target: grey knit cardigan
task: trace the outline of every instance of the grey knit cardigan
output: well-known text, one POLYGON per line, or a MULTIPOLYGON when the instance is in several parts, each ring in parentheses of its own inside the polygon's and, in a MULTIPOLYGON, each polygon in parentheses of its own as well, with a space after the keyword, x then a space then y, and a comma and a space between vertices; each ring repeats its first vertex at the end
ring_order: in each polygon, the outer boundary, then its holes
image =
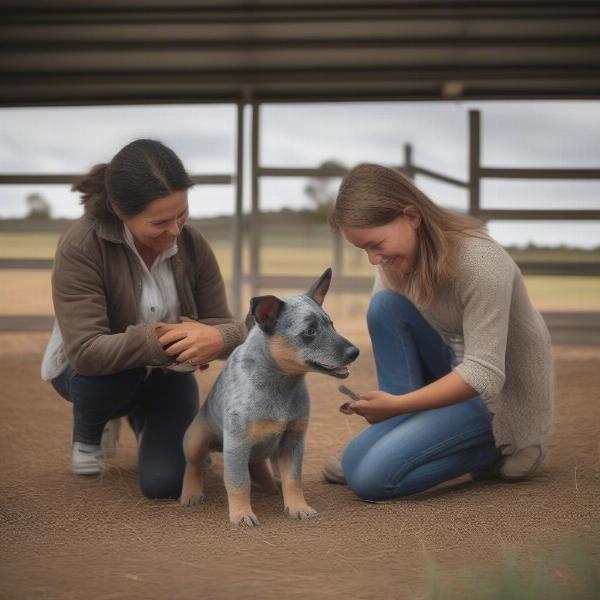
MULTIPOLYGON (((434 301, 420 312, 453 351, 455 356, 453 368, 478 393, 493 415, 492 427, 496 445, 505 456, 531 445, 539 444, 544 448, 553 429, 554 415, 555 380, 553 358, 549 332, 541 315, 531 303, 519 268, 503 248, 492 239, 465 237, 460 240, 455 257, 455 276, 436 289, 434 301)), ((389 286, 381 269, 377 267, 373 293, 389 286)))

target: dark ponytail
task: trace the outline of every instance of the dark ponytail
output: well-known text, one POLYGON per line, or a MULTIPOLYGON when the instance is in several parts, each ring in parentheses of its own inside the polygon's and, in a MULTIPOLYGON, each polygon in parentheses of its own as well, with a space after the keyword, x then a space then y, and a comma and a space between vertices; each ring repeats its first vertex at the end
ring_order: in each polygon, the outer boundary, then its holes
POLYGON ((143 211, 150 202, 169 195, 175 192, 189 189, 193 184, 181 161, 172 150, 160 142, 154 140, 140 139, 130 143, 118 152, 109 163, 95 165, 90 172, 75 183, 71 190, 81 192, 81 202, 85 208, 85 212, 99 218, 116 217, 113 207, 125 216, 134 216, 143 211))
POLYGON ((83 203, 85 212, 90 214, 98 218, 115 217, 108 200, 105 178, 108 164, 104 163, 100 163, 91 168, 88 174, 77 180, 70 190, 80 192, 81 196, 81 205, 83 203))

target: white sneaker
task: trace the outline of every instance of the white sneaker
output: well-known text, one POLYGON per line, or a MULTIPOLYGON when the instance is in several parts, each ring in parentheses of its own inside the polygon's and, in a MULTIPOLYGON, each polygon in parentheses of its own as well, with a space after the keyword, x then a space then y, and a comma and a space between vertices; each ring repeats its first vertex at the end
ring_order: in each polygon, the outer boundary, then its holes
POLYGON ((522 449, 509 456, 505 457, 499 470, 500 478, 510 481, 520 481, 528 478, 534 474, 540 467, 545 457, 543 449, 538 445, 533 445, 522 449))
POLYGON ((329 457, 325 462, 322 469, 322 473, 325 480, 330 483, 346 485, 346 481, 340 459, 336 457, 329 457))
POLYGON ((108 421, 104 428, 101 440, 101 447, 105 458, 113 457, 117 451, 121 426, 121 417, 108 421))
POLYGON ((95 475, 100 473, 104 467, 104 458, 101 446, 97 445, 88 444, 80 442, 73 442, 70 467, 73 472, 79 475, 95 475))

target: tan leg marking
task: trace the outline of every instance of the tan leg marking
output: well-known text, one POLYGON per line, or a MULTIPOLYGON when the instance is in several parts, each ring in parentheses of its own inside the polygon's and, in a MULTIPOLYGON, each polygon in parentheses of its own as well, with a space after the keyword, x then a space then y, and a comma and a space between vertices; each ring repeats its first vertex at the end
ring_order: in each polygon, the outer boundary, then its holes
POLYGON ((291 345, 287 339, 281 336, 273 336, 270 346, 271 355, 278 366, 283 372, 297 375, 309 372, 311 369, 298 355, 296 351, 291 345))
POLYGON ((192 423, 186 432, 184 439, 184 452, 186 459, 186 466, 184 474, 180 504, 187 506, 198 505, 204 501, 204 462, 207 455, 212 435, 209 429, 203 422, 196 419, 192 423))
POLYGON ((249 439, 253 442, 259 442, 270 435, 277 434, 283 434, 286 430, 301 431, 306 431, 308 423, 308 416, 290 421, 276 420, 259 420, 251 423, 247 434, 249 439))
POLYGON ((273 434, 281 434, 288 428, 289 422, 287 421, 265 420, 259 420, 251 423, 248 432, 248 438, 253 442, 257 442, 273 434))
POLYGON ((267 463, 265 460, 248 464, 252 480, 259 484, 264 491, 269 494, 279 494, 280 490, 275 481, 267 463))
POLYGON ((292 464, 291 457, 287 455, 283 455, 278 458, 279 469, 281 474, 284 503, 285 510, 291 518, 303 520, 317 517, 319 513, 307 504, 302 489, 301 479, 294 479, 292 475, 292 464))
POLYGON ((259 522, 251 507, 250 498, 250 482, 244 486, 237 488, 226 486, 229 508, 229 515, 231 523, 237 526, 248 526, 250 527, 259 525, 259 522))

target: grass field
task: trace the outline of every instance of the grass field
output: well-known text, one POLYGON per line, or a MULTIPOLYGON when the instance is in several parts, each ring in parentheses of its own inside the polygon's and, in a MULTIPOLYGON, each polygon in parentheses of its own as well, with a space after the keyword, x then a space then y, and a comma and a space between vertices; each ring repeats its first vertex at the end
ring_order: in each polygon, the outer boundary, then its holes
MULTIPOLYGON (((295 235, 285 236, 275 232, 265 231, 260 257, 262 274, 304 275, 317 276, 332 263, 332 249, 331 238, 311 229, 299 227, 295 235)), ((533 303, 541 310, 600 310, 600 277, 562 276, 536 276, 524 276, 533 303)), ((51 310, 49 280, 49 271, 0 271, 0 287, 3 291, 0 309, 0 314, 49 314, 51 310)), ((18 232, 0 232, 0 258, 52 258, 59 236, 57 232, 22 233, 18 232)), ((372 276, 372 269, 364 253, 345 243, 344 252, 343 271, 344 275, 372 276)), ((367 294, 338 294, 331 309, 343 316, 363 316, 368 300, 367 294)), ((232 245, 230 240, 219 238, 211 239, 210 232, 207 233, 226 281, 231 281, 232 266, 232 245)), ((560 260, 566 253, 543 251, 543 260, 560 260)), ((600 260, 600 253, 582 253, 576 260, 600 260)), ((542 256, 520 251, 517 257, 524 260, 542 256)), ((249 265, 249 249, 247 244, 244 249, 244 265, 249 265)))

